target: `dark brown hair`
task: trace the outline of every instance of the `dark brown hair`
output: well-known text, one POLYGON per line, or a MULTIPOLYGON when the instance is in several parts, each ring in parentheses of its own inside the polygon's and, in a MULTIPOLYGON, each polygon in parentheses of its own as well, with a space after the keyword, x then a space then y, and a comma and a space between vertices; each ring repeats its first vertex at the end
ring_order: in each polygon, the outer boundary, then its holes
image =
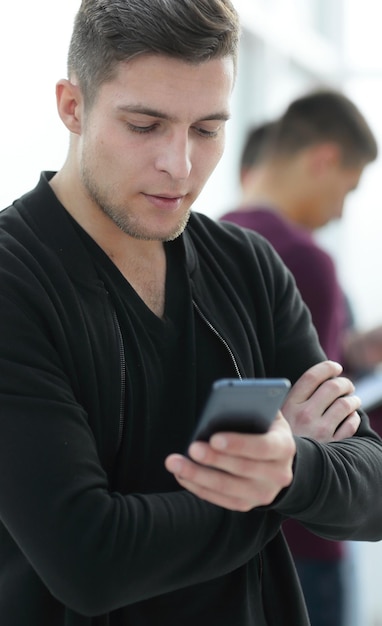
POLYGON ((241 169, 247 169, 259 164, 263 161, 267 154, 267 150, 272 138, 272 135, 276 127, 276 121, 269 121, 251 128, 248 132, 243 148, 241 157, 240 166, 241 169))
POLYGON ((365 118, 353 102, 342 93, 334 90, 321 89, 310 93, 293 101, 279 120, 272 132, 268 148, 273 155, 287 156, 312 145, 327 141, 335 143, 341 147, 343 165, 356 166, 372 162, 376 159, 378 152, 377 142, 365 118))
POLYGON ((76 16, 68 56, 68 72, 70 78, 76 77, 88 104, 93 101, 100 85, 113 77, 117 63, 145 53, 162 54, 192 63, 197 63, 220 57, 231 56, 236 64, 240 30, 238 15, 230 0, 82 0, 82 4, 76 16))

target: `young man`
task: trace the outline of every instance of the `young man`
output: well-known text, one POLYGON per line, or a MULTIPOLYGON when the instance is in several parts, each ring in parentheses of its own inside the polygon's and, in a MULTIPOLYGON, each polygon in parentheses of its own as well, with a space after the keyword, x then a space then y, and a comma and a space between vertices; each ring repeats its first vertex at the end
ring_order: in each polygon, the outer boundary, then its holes
POLYGON ((381 539, 382 444, 364 415, 358 416, 359 402, 337 363, 326 361, 308 313, 286 268, 263 240, 232 225, 224 226, 191 212, 191 205, 221 157, 235 71, 239 29, 237 15, 229 0, 109 0, 85 0, 78 11, 69 53, 69 78, 57 84, 58 111, 71 136, 68 157, 59 173, 44 172, 36 188, 0 214, 0 390, 1 394, 0 439, 0 622, 2 626, 167 625, 212 624, 250 626, 309 624, 294 569, 280 529, 284 517, 294 516, 328 538, 381 539), (268 434, 218 433, 207 442, 188 444, 212 382, 220 377, 260 377, 287 376, 294 385, 268 434))
MULTIPOLYGON (((349 328, 346 300, 340 286, 333 260, 317 243, 313 234, 314 230, 341 216, 346 195, 356 187, 366 165, 377 157, 377 148, 375 139, 364 117, 351 101, 342 94, 331 90, 320 90, 308 94, 292 102, 279 120, 262 124, 249 132, 243 149, 240 167, 240 177, 243 198, 239 209, 223 215, 222 219, 253 229, 268 239, 293 274, 304 301, 309 307, 321 344, 329 358, 341 361, 349 372, 362 372, 375 366, 382 358, 382 327, 366 333, 359 333, 349 328)), ((283 528, 293 553, 306 598, 312 626, 345 626, 344 607, 344 579, 343 564, 345 553, 344 545, 338 542, 327 541, 313 534, 294 521, 288 521, 283 528)))

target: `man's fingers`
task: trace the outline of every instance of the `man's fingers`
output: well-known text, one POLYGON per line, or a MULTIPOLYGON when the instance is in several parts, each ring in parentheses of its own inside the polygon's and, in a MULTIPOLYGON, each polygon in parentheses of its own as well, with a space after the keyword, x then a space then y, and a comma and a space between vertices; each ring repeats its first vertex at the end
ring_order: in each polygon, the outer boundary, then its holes
POLYGON ((357 431, 361 422, 361 419, 358 413, 356 411, 348 416, 337 429, 333 436, 332 441, 340 441, 345 438, 352 437, 357 431))
MULTIPOLYGON (((338 376, 340 377, 330 378, 321 383, 319 387, 315 389, 311 396, 305 397, 299 404, 296 400, 296 396, 289 395, 282 408, 283 413, 288 420, 291 415, 296 415, 297 410, 300 422, 304 423, 304 413, 308 424, 312 419, 312 415, 323 415, 329 410, 331 406, 337 403, 337 408, 347 409, 342 404, 346 404, 345 401, 341 403, 341 399, 352 398, 355 390, 354 385, 350 379, 338 376)), ((354 404, 355 401, 351 400, 351 405, 348 412, 342 412, 341 420, 348 414, 359 408, 360 404, 354 404)))
POLYGON ((298 404, 306 401, 317 389, 321 384, 329 379, 338 377, 341 373, 343 369, 339 363, 328 360, 318 363, 310 368, 296 381, 288 395, 286 403, 293 400, 293 403, 298 404))
POLYGON ((336 427, 340 424, 343 419, 352 414, 356 411, 361 407, 361 401, 359 397, 355 395, 344 395, 338 397, 327 409, 323 415, 323 418, 327 420, 332 422, 336 427))
POLYGON ((180 485, 195 495, 212 503, 233 510, 245 512, 257 506, 270 504, 278 494, 283 487, 287 487, 293 479, 292 464, 292 459, 288 462, 252 461, 252 466, 246 477, 237 473, 232 474, 215 468, 194 463, 188 458, 174 459, 179 455, 171 455, 165 462, 167 469, 172 472, 180 485), (173 468, 180 471, 173 472, 173 468))
POLYGON ((279 411, 271 430, 262 435, 230 433, 218 433, 211 438, 209 443, 199 441, 191 444, 188 451, 189 457, 173 454, 166 458, 165 466, 174 476, 180 485, 194 494, 212 503, 232 510, 247 511, 254 507, 271 503, 283 487, 287 487, 293 479, 293 463, 296 447, 289 425, 279 411))

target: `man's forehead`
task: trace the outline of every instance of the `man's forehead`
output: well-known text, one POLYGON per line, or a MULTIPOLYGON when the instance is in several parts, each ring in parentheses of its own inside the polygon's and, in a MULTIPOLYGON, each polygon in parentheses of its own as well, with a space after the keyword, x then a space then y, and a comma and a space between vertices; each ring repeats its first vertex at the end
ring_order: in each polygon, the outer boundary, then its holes
POLYGON ((126 62, 120 62, 115 75, 101 87, 105 97, 110 99, 121 113, 133 113, 175 120, 179 117, 183 117, 186 109, 194 120, 227 120, 230 116, 230 102, 233 84, 233 61, 229 58, 215 59, 198 64, 192 64, 180 60, 158 55, 142 55, 126 62))
MULTIPOLYGON (((167 111, 151 107, 146 106, 140 103, 134 103, 132 104, 119 105, 117 109, 122 112, 129 113, 135 113, 146 116, 158 118, 175 122, 180 120, 178 118, 167 111)), ((228 109, 214 112, 207 113, 201 117, 198 121, 210 121, 208 120, 226 121, 231 118, 228 109)))

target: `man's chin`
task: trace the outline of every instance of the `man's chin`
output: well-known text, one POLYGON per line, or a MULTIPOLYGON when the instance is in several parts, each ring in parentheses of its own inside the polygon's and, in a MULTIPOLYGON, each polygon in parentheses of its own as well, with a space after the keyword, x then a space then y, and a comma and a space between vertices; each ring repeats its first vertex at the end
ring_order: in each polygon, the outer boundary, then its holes
POLYGON ((149 238, 158 241, 167 242, 172 241, 178 238, 184 231, 187 225, 190 215, 190 211, 178 225, 177 223, 176 227, 171 230, 167 230, 166 232, 158 230, 156 234, 149 238))
POLYGON ((135 239, 146 241, 152 241, 169 242, 174 240, 178 238, 184 231, 188 223, 188 219, 178 226, 172 230, 161 230, 161 229, 149 231, 150 230, 136 229, 137 230, 129 228, 130 229, 121 228, 124 232, 135 239))
POLYGON ((183 215, 176 221, 168 215, 160 220, 140 217, 133 219, 129 215, 128 217, 121 211, 109 210, 102 209, 121 231, 133 238, 144 241, 162 241, 160 242, 172 241, 181 235, 186 227, 190 217, 191 209, 183 215))

